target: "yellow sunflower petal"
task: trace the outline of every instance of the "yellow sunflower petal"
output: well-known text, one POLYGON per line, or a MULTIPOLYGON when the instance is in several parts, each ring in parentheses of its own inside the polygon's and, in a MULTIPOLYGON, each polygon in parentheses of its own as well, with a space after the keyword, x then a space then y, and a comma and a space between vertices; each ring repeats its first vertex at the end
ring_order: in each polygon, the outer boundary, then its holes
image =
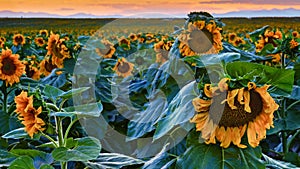
POLYGON ((244 98, 244 102, 245 106, 244 104, 244 110, 249 113, 251 113, 251 109, 249 103, 250 105, 250 92, 246 90, 243 92, 244 98))
POLYGON ((196 112, 203 112, 208 111, 211 104, 211 100, 205 100, 198 98, 194 98, 192 102, 193 105, 196 112))

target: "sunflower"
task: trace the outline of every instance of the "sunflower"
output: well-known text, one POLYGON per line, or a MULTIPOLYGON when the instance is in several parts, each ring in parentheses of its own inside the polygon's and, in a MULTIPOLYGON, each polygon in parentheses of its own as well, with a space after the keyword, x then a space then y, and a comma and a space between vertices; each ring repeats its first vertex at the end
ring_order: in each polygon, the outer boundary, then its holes
POLYGON ((29 111, 27 110, 31 107, 33 107, 33 96, 28 97, 28 93, 24 91, 22 91, 19 95, 14 98, 14 100, 16 104, 16 108, 15 112, 18 114, 20 114, 24 112, 29 111))
POLYGON ((40 78, 40 71, 36 67, 29 64, 26 64, 25 72, 26 72, 27 77, 31 78, 35 80, 39 80, 40 78))
POLYGON ((198 21, 189 22, 187 27, 188 27, 187 31, 179 36, 180 43, 180 48, 182 56, 191 56, 197 54, 210 54, 217 53, 221 50, 223 49, 222 44, 222 38, 223 40, 221 33, 222 28, 218 27, 216 23, 212 20, 207 23, 205 21, 201 20, 196 20, 198 21))
MULTIPOLYGON (((39 66, 40 68, 39 70, 41 75, 42 73, 44 76, 48 76, 52 71, 53 69, 58 68, 57 65, 53 64, 51 59, 49 59, 48 57, 46 58, 40 62, 39 66)), ((61 68, 63 67, 58 67, 61 68)))
POLYGON ((102 40, 101 42, 105 47, 104 49, 98 48, 95 49, 97 54, 100 56, 102 56, 104 58, 112 58, 113 54, 115 53, 116 49, 115 49, 113 44, 107 40, 102 40))
POLYGON ((127 37, 132 41, 136 41, 138 38, 136 34, 132 33, 127 37))
POLYGON ((34 137, 32 136, 40 131, 42 131, 46 129, 42 127, 45 125, 45 122, 40 118, 37 116, 42 113, 42 109, 40 106, 37 110, 33 107, 29 107, 27 111, 24 112, 19 115, 19 119, 22 120, 22 124, 25 126, 25 130, 32 139, 34 137))
POLYGON ((4 46, 5 42, 0 39, 0 48, 4 48, 4 46))
POLYGON ((149 44, 156 41, 156 37, 155 39, 154 34, 150 33, 147 33, 145 36, 145 41, 148 45, 149 44))
POLYGON ((298 31, 294 31, 293 30, 292 35, 294 38, 299 38, 300 37, 298 31))
POLYGON ((48 30, 40 30, 39 33, 41 35, 44 37, 48 37, 49 33, 48 34, 48 30))
POLYGON ((120 37, 122 38, 118 39, 119 43, 119 46, 123 47, 125 49, 130 49, 130 41, 124 37, 120 37))
POLYGON ((235 33, 229 33, 228 36, 228 42, 232 44, 234 43, 236 38, 237 38, 237 34, 235 33))
POLYGON ((247 146, 241 143, 241 139, 247 130, 247 137, 249 145, 253 147, 258 146, 260 141, 266 137, 266 130, 273 126, 273 113, 279 107, 267 91, 269 84, 258 88, 254 82, 249 82, 247 87, 236 89, 230 89, 227 83, 230 79, 224 78, 219 82, 218 86, 213 87, 211 84, 206 84, 204 88, 204 93, 209 100, 198 98, 193 99, 193 105, 197 114, 189 121, 196 124, 196 130, 201 132, 201 137, 204 139, 206 144, 216 144, 216 139, 221 143, 220 146, 227 149, 231 143, 241 148, 246 148, 247 146))
POLYGON ((38 37, 34 39, 36 45, 40 47, 42 47, 46 44, 44 39, 42 37, 38 37))
POLYGON ((167 61, 168 59, 168 54, 172 46, 173 41, 166 41, 168 42, 162 41, 159 42, 154 45, 154 50, 157 54, 156 55, 156 62, 159 63, 163 63, 167 61))
POLYGON ((33 96, 28 96, 28 93, 23 91, 17 96, 16 96, 14 100, 16 104, 16 109, 15 111, 18 115, 20 120, 22 120, 22 124, 25 126, 25 130, 32 139, 33 137, 33 135, 39 131, 43 131, 45 128, 42 127, 45 125, 45 122, 40 118, 37 116, 42 112, 42 108, 40 107, 36 110, 33 106, 33 96))
POLYGON ((19 82, 21 77, 24 72, 25 74, 25 67, 19 59, 19 55, 17 54, 12 54, 12 51, 8 49, 6 50, 2 50, 2 53, 0 59, 0 79, 5 80, 6 82, 6 87, 8 84, 12 85, 19 82))
POLYGON ((290 41, 290 49, 292 49, 296 48, 299 44, 298 42, 293 39, 290 41))
POLYGON ((52 63, 56 65, 58 67, 63 66, 63 62, 65 58, 69 58, 71 57, 69 52, 68 49, 64 43, 64 39, 60 39, 59 36, 60 38, 59 34, 51 34, 48 41, 47 51, 48 49, 47 55, 51 55, 52 57, 52 63))
POLYGON ((242 39, 244 38, 239 37, 235 38, 235 39, 233 43, 234 46, 239 46, 241 44, 245 44, 245 41, 242 39))
POLYGON ((113 69, 117 74, 119 76, 125 77, 130 76, 134 66, 135 65, 129 62, 124 58, 120 58, 122 59, 118 59, 118 61, 114 67, 113 69))
POLYGON ((13 37, 13 44, 16 46, 20 45, 24 45, 25 43, 25 39, 23 35, 21 34, 15 34, 13 37))

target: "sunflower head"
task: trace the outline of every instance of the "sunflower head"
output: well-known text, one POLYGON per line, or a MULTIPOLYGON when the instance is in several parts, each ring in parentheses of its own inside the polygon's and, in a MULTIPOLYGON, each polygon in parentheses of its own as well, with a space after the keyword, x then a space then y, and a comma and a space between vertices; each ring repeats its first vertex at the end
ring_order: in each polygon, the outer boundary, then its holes
POLYGON ((20 45, 24 45, 25 43, 25 39, 23 35, 21 34, 15 34, 13 37, 13 44, 16 46, 20 45))
POLYGON ((273 126, 273 113, 279 107, 267 91, 269 85, 265 85, 259 88, 254 82, 249 82, 247 86, 245 87, 233 89, 227 86, 230 79, 226 78, 220 81, 217 86, 215 86, 208 84, 204 86, 204 95, 210 99, 195 98, 192 102, 197 113, 190 121, 191 122, 196 124, 196 130, 201 132, 201 137, 206 140, 207 145, 211 143, 216 144, 216 140, 220 142, 220 146, 226 148, 232 143, 241 148, 246 148, 246 145, 242 144, 241 140, 247 131, 248 144, 253 147, 258 146, 259 142, 266 137, 266 130, 273 126))
POLYGON ((119 42, 119 46, 120 46, 125 49, 127 50, 130 49, 130 42, 127 38, 123 37, 122 37, 118 40, 119 42))
POLYGON ((290 49, 293 49, 299 46, 299 43, 293 39, 292 39, 289 44, 290 44, 290 49))
POLYGON ((133 70, 134 64, 133 64, 129 62, 124 58, 119 58, 117 62, 113 69, 113 71, 115 71, 116 72, 118 76, 126 77, 131 75, 133 70))
POLYGON ((18 114, 18 118, 23 122, 21 123, 25 126, 25 130, 32 139, 34 137, 32 136, 40 131, 42 131, 46 129, 42 127, 45 126, 45 122, 39 117, 38 116, 42 113, 42 109, 41 105, 37 110, 33 105, 33 95, 29 96, 28 97, 28 93, 24 91, 23 91, 17 96, 16 96, 14 100, 16 104, 16 108, 15 112, 18 114))
POLYGON ((58 67, 63 67, 63 63, 64 59, 72 57, 70 55, 70 53, 64 42, 65 41, 64 39, 60 39, 60 35, 58 34, 54 34, 52 33, 49 38, 48 40, 47 51, 48 49, 47 55, 51 55, 52 56, 52 60, 53 64, 54 64, 58 67))
POLYGON ((204 54, 210 54, 217 53, 221 50, 223 49, 222 44, 222 40, 223 38, 221 34, 223 23, 212 17, 209 13, 205 12, 194 12, 190 13, 185 26, 186 30, 182 32, 182 33, 179 37, 180 43, 186 44, 181 46, 185 46, 189 47, 192 52, 189 52, 189 49, 186 48, 180 53, 184 56, 188 56, 187 53, 204 54))
POLYGON ((39 34, 44 37, 48 37, 49 33, 48 34, 48 30, 44 29, 42 30, 41 31, 40 29, 39 34))
POLYGON ((132 33, 127 37, 132 41, 136 41, 138 38, 136 34, 132 33))
POLYGON ((107 40, 102 40, 101 42, 104 46, 104 48, 97 48, 95 49, 97 54, 102 57, 105 58, 112 58, 113 54, 115 53, 116 49, 115 49, 113 44, 107 40))
POLYGON ((299 32, 297 31, 293 31, 292 33, 292 37, 295 38, 299 38, 300 36, 299 37, 299 32))
POLYGON ((19 55, 17 54, 12 54, 12 51, 8 49, 6 50, 2 50, 1 56, 0 59, 0 79, 5 81, 7 86, 8 84, 13 85, 14 83, 18 83, 20 81, 20 77, 25 73, 25 67, 19 59, 19 55))
MULTIPOLYGON (((40 62, 39 67, 40 68, 39 71, 41 75, 43 74, 44 76, 48 76, 52 71, 53 69, 58 68, 57 65, 53 64, 51 59, 48 57, 45 58, 40 62)), ((59 68, 61 68, 60 66, 59 68)))
POLYGON ((36 45, 40 47, 42 47, 46 44, 45 40, 41 37, 38 37, 34 39, 36 45))

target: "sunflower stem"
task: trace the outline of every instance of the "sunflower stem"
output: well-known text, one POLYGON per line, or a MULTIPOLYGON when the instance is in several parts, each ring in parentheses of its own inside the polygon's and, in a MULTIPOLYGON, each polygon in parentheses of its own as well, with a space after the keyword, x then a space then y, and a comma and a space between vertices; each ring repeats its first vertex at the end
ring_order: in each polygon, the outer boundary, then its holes
POLYGON ((287 135, 286 131, 283 131, 282 134, 282 143, 283 153, 284 155, 288 153, 287 137, 287 135))
POLYGON ((287 145, 288 150, 289 149, 291 145, 291 144, 293 141, 298 135, 299 133, 300 135, 300 129, 298 130, 297 131, 291 138, 288 142, 287 145))
POLYGON ((41 134, 54 144, 55 148, 58 148, 59 147, 55 140, 46 134, 42 132, 41 133, 41 134))
POLYGON ((281 56, 281 63, 282 61, 281 65, 281 69, 285 69, 285 56, 284 58, 285 54, 284 51, 281 56))
POLYGON ((70 130, 75 123, 76 122, 78 121, 78 118, 77 118, 71 122, 68 127, 66 131, 64 136, 65 144, 64 146, 66 146, 67 141, 66 141, 70 130))
POLYGON ((3 111, 6 115, 7 111, 7 95, 8 97, 7 89, 5 85, 5 83, 2 84, 3 99, 3 111))

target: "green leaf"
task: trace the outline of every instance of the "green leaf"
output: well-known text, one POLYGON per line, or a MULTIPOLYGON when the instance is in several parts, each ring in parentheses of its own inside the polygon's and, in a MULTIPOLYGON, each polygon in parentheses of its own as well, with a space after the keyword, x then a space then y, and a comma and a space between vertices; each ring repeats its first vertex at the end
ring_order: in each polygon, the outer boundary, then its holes
POLYGON ((38 157, 45 158, 47 154, 47 153, 37 150, 29 149, 14 149, 9 152, 15 156, 28 156, 32 158, 38 157))
POLYGON ((39 169, 56 169, 54 167, 48 164, 46 164, 40 167, 42 168, 39 169))
POLYGON ((11 163, 13 161, 17 158, 16 157, 12 155, 12 154, 7 151, 3 150, 0 149, 0 168, 3 167, 8 167, 11 163))
POLYGON ((167 101, 164 94, 161 92, 157 92, 154 97, 149 99, 149 103, 147 103, 147 107, 144 111, 138 112, 134 115, 133 119, 129 122, 128 127, 127 134, 128 138, 125 140, 129 141, 138 138, 151 131, 155 129, 154 125, 157 120, 158 120, 162 113, 165 109, 167 105, 167 101))
POLYGON ((75 95, 80 94, 85 91, 89 89, 89 87, 82 87, 80 88, 72 89, 68 91, 64 92, 57 96, 62 98, 64 99, 68 99, 75 95))
POLYGON ((55 160, 64 162, 71 161, 85 161, 95 159, 97 158, 99 154, 101 149, 101 145, 99 140, 95 138, 89 137, 83 137, 85 138, 75 139, 79 142, 78 143, 74 148, 70 149, 69 149, 65 147, 61 147, 57 148, 52 151, 52 155, 55 160))
POLYGON ((279 69, 259 64, 246 62, 235 62, 231 63, 226 64, 226 70, 229 75, 233 78, 237 79, 245 83, 246 86, 247 82, 256 80, 255 82, 262 85, 265 84, 269 84, 275 89, 271 92, 277 93, 275 92, 279 90, 288 93, 286 94, 290 94, 292 90, 294 81, 294 71, 292 70, 279 69))
POLYGON ((263 154, 263 157, 265 161, 266 167, 271 167, 277 169, 286 169, 297 168, 296 166, 290 163, 278 160, 276 160, 272 158, 267 156, 268 155, 263 154))
POLYGON ((2 138, 11 139, 17 139, 26 138, 30 138, 26 132, 25 132, 24 128, 19 128, 14 130, 13 130, 3 135, 2 138))
POLYGON ((169 146, 169 144, 165 145, 161 151, 162 152, 159 152, 156 156, 152 158, 143 165, 142 169, 146 169, 159 168, 161 169, 165 167, 165 168, 169 168, 169 166, 173 164, 174 162, 175 164, 175 160, 174 158, 172 159, 167 152, 167 146, 169 146))
POLYGON ((154 136, 154 140, 158 139, 165 135, 177 125, 183 125, 188 122, 190 118, 194 117, 194 108, 192 104, 192 100, 198 96, 197 89, 197 85, 195 81, 193 81, 182 88, 174 98, 169 105, 166 112, 161 115, 167 115, 159 121, 154 136))
POLYGON ((202 169, 233 169, 237 168, 254 169, 264 169, 265 167, 262 161, 260 160, 261 156, 261 150, 259 147, 255 148, 249 147, 245 149, 241 149, 235 146, 231 146, 225 149, 215 144, 208 144, 210 145, 205 144, 195 144, 188 148, 185 153, 180 156, 177 161, 176 165, 178 168, 191 169, 201 168, 202 169))
POLYGON ((15 160, 13 161, 9 167, 9 169, 35 169, 34 165, 33 164, 33 159, 28 156, 22 156, 20 157, 19 157, 15 160))
POLYGON ((4 112, 0 110, 0 127, 1 125, 0 131, 0 135, 4 134, 18 127, 19 123, 18 121, 19 121, 16 117, 12 116, 11 117, 8 113, 4 113, 4 112))
POLYGON ((118 169, 127 166, 143 164, 144 162, 144 161, 128 156, 122 154, 114 153, 101 153, 97 158, 97 159, 87 162, 85 164, 94 169, 101 169, 105 168, 118 169))
POLYGON ((81 117, 89 116, 94 117, 99 117, 103 109, 103 106, 101 102, 96 102, 98 103, 93 103, 76 106, 66 108, 64 109, 68 112, 56 112, 51 114, 51 115, 58 116, 64 116, 69 117, 75 115, 77 115, 81 117))
POLYGON ((43 91, 44 95, 50 99, 54 101, 54 100, 58 99, 56 98, 65 92, 56 87, 49 85, 45 85, 45 87, 43 91))
POLYGON ((265 25, 267 26, 263 26, 263 27, 258 29, 254 31, 249 33, 250 36, 253 41, 255 41, 260 37, 258 36, 264 34, 264 33, 267 28, 269 28, 269 25, 265 25))

